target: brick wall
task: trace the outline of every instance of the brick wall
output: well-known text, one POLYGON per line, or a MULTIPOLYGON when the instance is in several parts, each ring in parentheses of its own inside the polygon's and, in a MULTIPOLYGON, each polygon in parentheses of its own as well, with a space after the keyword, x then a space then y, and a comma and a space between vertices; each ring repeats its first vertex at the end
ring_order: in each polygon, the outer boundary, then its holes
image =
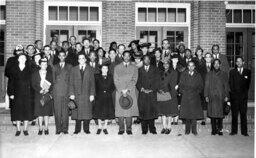
POLYGON ((34 43, 36 31, 35 30, 35 23, 36 25, 35 18, 35 5, 34 1, 27 0, 27 1, 23 0, 19 1, 7 0, 6 3, 6 49, 6 59, 10 56, 12 55, 13 50, 17 44, 22 44, 24 47, 29 44, 34 43))
POLYGON ((222 1, 200 1, 199 4, 199 17, 200 21, 199 28, 199 42, 201 46, 205 51, 205 52, 209 52, 211 50, 211 46, 214 44, 219 44, 220 48, 220 51, 225 54, 226 52, 225 41, 226 43, 226 36, 225 32, 226 27, 225 6, 224 2, 222 1))
POLYGON ((116 41, 118 44, 122 43, 126 44, 135 39, 135 11, 134 6, 135 8, 135 3, 131 1, 104 1, 103 3, 102 20, 103 18, 102 25, 102 36, 103 46, 107 51, 109 47, 109 46, 112 41, 116 41))

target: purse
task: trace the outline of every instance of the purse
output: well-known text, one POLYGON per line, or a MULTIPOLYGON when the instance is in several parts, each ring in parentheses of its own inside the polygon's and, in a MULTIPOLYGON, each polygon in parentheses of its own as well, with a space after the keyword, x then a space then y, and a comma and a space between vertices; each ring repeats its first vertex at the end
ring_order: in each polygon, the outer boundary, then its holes
POLYGON ((68 104, 69 109, 72 110, 76 109, 77 107, 77 106, 74 100, 70 100, 68 104))
POLYGON ((41 105, 43 106, 48 103, 48 102, 52 100, 52 96, 48 93, 47 93, 43 95, 40 100, 41 105))
POLYGON ((165 92, 161 93, 157 92, 157 101, 168 101, 172 99, 170 98, 172 98, 170 93, 169 92, 165 92))

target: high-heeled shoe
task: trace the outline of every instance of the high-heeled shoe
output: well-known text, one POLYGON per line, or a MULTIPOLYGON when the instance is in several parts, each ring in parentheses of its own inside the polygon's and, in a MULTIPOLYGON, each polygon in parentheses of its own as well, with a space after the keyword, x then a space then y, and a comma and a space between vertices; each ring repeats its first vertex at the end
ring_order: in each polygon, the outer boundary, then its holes
POLYGON ((46 135, 49 135, 49 130, 48 129, 44 131, 45 136, 46 135))
POLYGON ((107 136, 108 132, 107 129, 103 129, 104 134, 106 134, 107 136))
POLYGON ((24 130, 23 132, 25 136, 28 136, 29 135, 27 130, 24 130))
POLYGON ((38 133, 38 135, 42 135, 43 131, 44 130, 39 130, 38 133))
POLYGON ((22 131, 16 131, 15 136, 19 136, 21 132, 22 131))
POLYGON ((98 129, 96 133, 97 134, 99 135, 101 133, 102 129, 98 129))
POLYGON ((166 130, 164 127, 161 131, 161 134, 165 134, 166 130))

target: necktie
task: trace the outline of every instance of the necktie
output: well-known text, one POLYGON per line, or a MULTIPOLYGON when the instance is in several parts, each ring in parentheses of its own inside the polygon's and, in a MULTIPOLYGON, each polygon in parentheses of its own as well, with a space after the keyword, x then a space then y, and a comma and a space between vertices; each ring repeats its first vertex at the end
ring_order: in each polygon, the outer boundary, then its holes
POLYGON ((63 63, 60 64, 61 70, 63 67, 63 63))
POLYGON ((239 72, 241 76, 242 73, 242 68, 239 68, 239 72))

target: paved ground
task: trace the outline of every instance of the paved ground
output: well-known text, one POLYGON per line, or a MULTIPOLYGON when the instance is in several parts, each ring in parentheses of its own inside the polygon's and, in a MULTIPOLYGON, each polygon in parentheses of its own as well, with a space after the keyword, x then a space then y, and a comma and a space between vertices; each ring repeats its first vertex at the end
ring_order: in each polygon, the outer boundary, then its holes
MULTIPOLYGON (((0 158, 80 158, 84 157, 103 158, 169 158, 173 157, 178 158, 247 158, 254 157, 254 135, 250 134, 250 137, 244 137, 240 135, 234 136, 229 136, 227 131, 224 132, 224 136, 210 136, 210 125, 204 126, 199 125, 199 135, 177 136, 178 132, 183 134, 184 129, 183 125, 174 126, 171 135, 160 135, 162 134, 153 135, 149 134, 145 136, 141 135, 140 125, 134 125, 133 128, 134 135, 130 136, 126 135, 127 134, 121 136, 117 135, 118 129, 117 125, 109 125, 109 135, 96 135, 96 125, 91 125, 91 134, 87 136, 84 132, 77 135, 70 134, 74 131, 74 125, 71 124, 69 135, 55 135, 55 129, 53 125, 50 128, 50 136, 37 136, 37 127, 31 127, 29 132, 30 136, 26 137, 22 134, 19 138, 14 136, 15 130, 13 127, 6 127, 7 130, 3 130, 3 126, 0 135, 0 158)), ((160 124, 157 124, 158 133, 160 133, 161 128, 160 124)))

